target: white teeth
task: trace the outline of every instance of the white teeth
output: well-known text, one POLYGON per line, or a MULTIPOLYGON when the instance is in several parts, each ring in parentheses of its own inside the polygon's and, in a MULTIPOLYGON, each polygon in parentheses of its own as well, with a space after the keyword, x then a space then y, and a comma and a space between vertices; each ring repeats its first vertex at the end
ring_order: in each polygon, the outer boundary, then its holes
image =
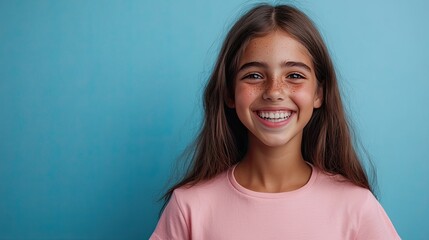
POLYGON ((266 120, 273 122, 278 122, 287 120, 291 115, 293 113, 290 111, 258 111, 257 114, 260 117, 266 120))

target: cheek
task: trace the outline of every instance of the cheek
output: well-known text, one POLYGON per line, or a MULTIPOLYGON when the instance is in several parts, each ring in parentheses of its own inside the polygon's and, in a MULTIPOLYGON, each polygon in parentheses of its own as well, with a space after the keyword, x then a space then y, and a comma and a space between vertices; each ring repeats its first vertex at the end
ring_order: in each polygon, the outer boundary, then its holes
POLYGON ((235 104, 237 105, 241 105, 245 104, 247 105, 254 101, 260 94, 261 91, 263 91, 263 88, 259 86, 244 86, 238 85, 235 90, 235 104))
POLYGON ((298 92, 298 94, 303 87, 302 84, 291 84, 287 86, 289 90, 292 93, 290 94, 294 94, 298 92))
MULTIPOLYGON (((304 86, 302 85, 292 85, 294 86, 290 86, 290 97, 297 105, 302 107, 310 105, 313 106, 313 103, 315 99, 315 91, 313 88, 304 86)), ((313 108, 312 106, 311 109, 313 108)))

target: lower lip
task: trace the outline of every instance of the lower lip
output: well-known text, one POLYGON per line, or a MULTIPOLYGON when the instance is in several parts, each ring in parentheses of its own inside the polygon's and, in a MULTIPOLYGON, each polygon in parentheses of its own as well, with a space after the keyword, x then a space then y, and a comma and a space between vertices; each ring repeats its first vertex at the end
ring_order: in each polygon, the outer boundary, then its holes
POLYGON ((262 118, 258 116, 256 112, 254 112, 254 113, 261 123, 267 127, 272 128, 277 128, 282 127, 288 124, 289 123, 291 118, 292 118, 294 114, 292 111, 292 114, 286 119, 282 121, 274 122, 269 121, 262 118))

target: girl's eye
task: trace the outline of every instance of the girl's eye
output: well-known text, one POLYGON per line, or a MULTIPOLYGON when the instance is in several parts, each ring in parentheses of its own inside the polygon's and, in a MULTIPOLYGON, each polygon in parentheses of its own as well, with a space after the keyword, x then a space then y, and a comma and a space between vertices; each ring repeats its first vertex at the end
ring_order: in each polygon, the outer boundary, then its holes
POLYGON ((247 75, 243 78, 246 79, 246 78, 249 79, 262 79, 262 76, 258 74, 254 73, 252 73, 247 75))
POLYGON ((300 74, 296 73, 291 73, 293 74, 289 74, 287 77, 287 78, 292 79, 300 79, 304 78, 304 76, 300 74))

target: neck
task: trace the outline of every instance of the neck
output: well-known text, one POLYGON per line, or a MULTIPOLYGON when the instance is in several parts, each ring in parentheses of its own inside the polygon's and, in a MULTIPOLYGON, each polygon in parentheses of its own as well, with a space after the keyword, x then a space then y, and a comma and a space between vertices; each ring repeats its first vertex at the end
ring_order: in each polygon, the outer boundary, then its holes
POLYGON ((281 146, 271 147, 261 143, 256 139, 249 136, 249 147, 245 157, 236 168, 235 172, 236 180, 243 186, 254 191, 265 192, 282 192, 295 190, 305 185, 309 179, 311 174, 311 168, 304 160, 301 153, 301 144, 295 144, 291 143, 281 146))

